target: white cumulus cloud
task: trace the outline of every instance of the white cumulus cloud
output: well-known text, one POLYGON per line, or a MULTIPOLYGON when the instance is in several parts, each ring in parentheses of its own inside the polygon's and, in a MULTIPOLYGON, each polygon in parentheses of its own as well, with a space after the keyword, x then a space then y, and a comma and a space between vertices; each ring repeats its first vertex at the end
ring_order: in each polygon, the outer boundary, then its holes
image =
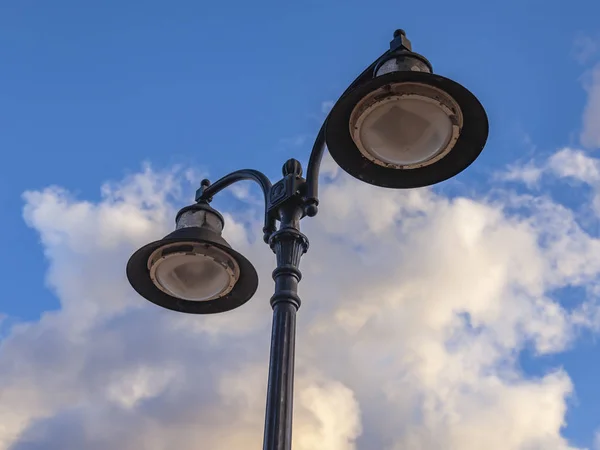
POLYGON ((596 149, 600 148, 600 64, 598 64, 586 74, 584 86, 588 96, 582 119, 582 130, 580 136, 581 143, 584 147, 596 149))
MULTIPOLYGON (((312 246, 302 263, 301 308, 299 312, 294 449, 351 450, 394 449, 425 450, 575 450, 562 435, 570 398, 577 389, 560 366, 539 377, 527 377, 518 365, 518 354, 529 346, 540 354, 564 351, 574 344, 580 327, 595 327, 595 322, 581 319, 599 314, 593 296, 573 300, 567 307, 554 297, 556 289, 566 286, 589 286, 597 282, 600 271, 600 241, 582 229, 575 213, 545 196, 502 191, 476 198, 447 198, 427 189, 397 192, 366 186, 333 169, 322 189, 320 216, 302 221, 312 246)), ((175 172, 144 171, 103 188, 101 201, 80 200, 57 186, 24 194, 26 223, 39 233, 41 247, 49 263, 47 282, 60 301, 60 310, 45 313, 38 321, 14 325, 0 343, 0 449, 23 450, 119 449, 130 450, 261 448, 269 341, 272 252, 261 241, 260 211, 226 211, 225 238, 256 265, 262 282, 254 299, 240 309, 218 316, 186 316, 158 308, 137 296, 127 283, 124 270, 129 255, 140 246, 169 232, 184 190, 175 172)), ((596 172, 581 160, 567 170, 559 152, 548 164, 564 168, 563 176, 579 175, 593 181, 596 172)))

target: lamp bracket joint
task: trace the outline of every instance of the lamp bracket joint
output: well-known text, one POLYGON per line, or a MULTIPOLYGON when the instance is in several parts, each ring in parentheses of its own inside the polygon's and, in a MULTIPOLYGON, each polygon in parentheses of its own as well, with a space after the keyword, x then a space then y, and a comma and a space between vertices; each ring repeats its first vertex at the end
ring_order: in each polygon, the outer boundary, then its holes
POLYGON ((268 197, 267 213, 272 219, 280 220, 281 208, 292 203, 298 205, 302 204, 303 199, 302 193, 305 187, 306 180, 302 176, 302 168, 299 162, 294 159, 290 159, 283 165, 283 178, 274 184, 270 189, 268 197))

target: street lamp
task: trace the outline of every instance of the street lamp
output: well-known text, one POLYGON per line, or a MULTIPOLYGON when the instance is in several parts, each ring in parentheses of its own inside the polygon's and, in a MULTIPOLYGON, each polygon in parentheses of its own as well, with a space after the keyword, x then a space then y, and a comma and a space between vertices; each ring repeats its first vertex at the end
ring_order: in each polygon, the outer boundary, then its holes
POLYGON ((290 450, 291 442, 296 314, 301 302, 296 290, 302 276, 299 267, 301 257, 308 249, 308 240, 300 231, 300 219, 318 213, 318 180, 320 164, 326 146, 339 166, 352 176, 372 185, 396 189, 428 186, 448 179, 468 167, 482 151, 488 136, 488 120, 484 109, 475 96, 456 82, 432 73, 431 63, 413 51, 403 30, 397 30, 388 50, 357 77, 332 108, 318 134, 310 156, 306 178, 298 161, 291 159, 283 165, 283 178, 274 184, 261 172, 248 169, 234 172, 212 183, 205 179, 196 193, 196 203, 180 210, 176 218, 176 230, 160 240, 146 245, 134 253, 127 264, 127 276, 133 288, 146 299, 165 308, 186 313, 207 314, 229 311, 242 305, 254 295, 258 285, 257 271, 246 258, 234 250, 221 236, 224 224, 223 217, 210 206, 213 196, 232 184, 242 180, 252 180, 260 184, 265 200, 264 240, 276 254, 277 266, 272 275, 275 282, 275 292, 270 301, 273 311, 273 318, 263 450, 290 450))

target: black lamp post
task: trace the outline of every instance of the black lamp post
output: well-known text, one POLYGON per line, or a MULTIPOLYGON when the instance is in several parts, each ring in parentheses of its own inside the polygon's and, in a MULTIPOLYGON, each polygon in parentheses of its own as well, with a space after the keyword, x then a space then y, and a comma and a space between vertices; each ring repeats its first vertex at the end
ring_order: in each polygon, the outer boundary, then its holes
POLYGON ((359 75, 335 104, 318 133, 309 161, 306 179, 302 178, 302 168, 298 161, 291 159, 283 165, 283 178, 273 185, 265 175, 255 170, 238 170, 213 183, 203 180, 196 194, 196 203, 179 211, 176 218, 176 230, 161 240, 148 244, 134 253, 127 264, 127 276, 134 289, 148 300, 167 309, 194 314, 208 314, 229 311, 247 302, 254 294, 258 285, 257 272, 246 258, 232 249, 221 236, 224 223, 222 216, 209 205, 213 196, 232 184, 242 180, 255 180, 263 190, 265 202, 264 238, 276 255, 277 266, 273 273, 275 292, 270 301, 273 309, 273 321, 263 450, 290 450, 291 442, 296 313, 301 303, 297 290, 301 275, 299 265, 301 257, 308 249, 308 240, 300 231, 300 220, 306 216, 316 216, 318 209, 318 178, 320 165, 326 145, 338 165, 351 175, 369 184, 390 188, 413 188, 435 184, 456 175, 470 165, 482 151, 488 136, 488 122, 485 110, 473 94, 456 82, 432 73, 431 64, 421 55, 414 53, 404 31, 397 30, 388 50, 359 75))

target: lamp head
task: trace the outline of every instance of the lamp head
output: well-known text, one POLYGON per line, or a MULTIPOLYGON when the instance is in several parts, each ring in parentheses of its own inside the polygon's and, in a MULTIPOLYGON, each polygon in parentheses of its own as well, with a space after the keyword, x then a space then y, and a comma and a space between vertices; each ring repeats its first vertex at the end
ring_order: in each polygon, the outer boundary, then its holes
POLYGON ((458 174, 472 163, 482 151, 488 136, 488 120, 484 108, 473 94, 456 82, 432 73, 431 64, 424 57, 413 52, 410 42, 402 30, 397 30, 389 52, 376 63, 373 78, 360 85, 339 99, 330 112, 325 129, 327 146, 335 161, 349 174, 370 184, 391 188, 413 188, 435 184, 458 174))
POLYGON ((258 287, 258 277, 256 271, 250 262, 238 252, 234 251, 221 235, 224 223, 223 217, 205 202, 185 207, 176 216, 176 230, 158 241, 153 242, 143 247, 134 253, 127 264, 127 276, 133 288, 146 299, 160 306, 177 311, 198 314, 207 314, 227 311, 242 305, 252 297, 258 287))

